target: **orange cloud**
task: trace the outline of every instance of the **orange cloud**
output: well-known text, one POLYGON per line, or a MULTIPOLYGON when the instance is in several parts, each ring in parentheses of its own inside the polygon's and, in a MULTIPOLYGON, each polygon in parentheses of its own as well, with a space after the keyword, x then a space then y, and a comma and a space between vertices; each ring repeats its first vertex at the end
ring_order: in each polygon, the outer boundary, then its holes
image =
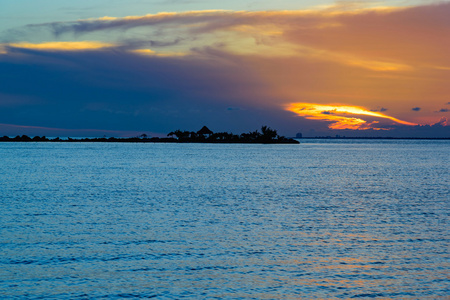
POLYGON ((400 120, 382 113, 370 111, 362 107, 342 105, 326 105, 310 103, 292 103, 286 107, 286 110, 293 112, 300 116, 304 117, 308 119, 327 121, 332 123, 328 126, 331 129, 351 129, 355 130, 378 129, 372 125, 379 123, 376 121, 369 123, 359 117, 352 117, 355 116, 367 116, 391 120, 400 124, 413 126, 418 124, 400 120))

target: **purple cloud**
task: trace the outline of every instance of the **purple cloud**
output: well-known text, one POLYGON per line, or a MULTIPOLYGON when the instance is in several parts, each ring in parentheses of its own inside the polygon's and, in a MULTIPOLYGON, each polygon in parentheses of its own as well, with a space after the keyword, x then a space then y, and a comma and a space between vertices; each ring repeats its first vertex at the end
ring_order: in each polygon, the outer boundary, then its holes
POLYGON ((376 112, 384 112, 388 110, 387 108, 382 107, 379 109, 375 109, 369 111, 376 112))

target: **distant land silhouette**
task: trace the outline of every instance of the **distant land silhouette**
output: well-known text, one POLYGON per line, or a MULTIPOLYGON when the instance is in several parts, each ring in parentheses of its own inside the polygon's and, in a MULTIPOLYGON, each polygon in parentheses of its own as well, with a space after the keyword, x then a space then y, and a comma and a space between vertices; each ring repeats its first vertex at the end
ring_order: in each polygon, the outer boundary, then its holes
POLYGON ((300 144, 297 140, 278 135, 277 131, 267 126, 261 126, 261 133, 257 130, 252 132, 244 133, 237 135, 226 132, 215 133, 205 126, 203 126, 198 132, 177 130, 169 133, 166 138, 152 137, 148 137, 145 133, 137 137, 123 138, 109 137, 111 138, 84 138, 76 139, 74 138, 62 139, 58 137, 54 138, 48 138, 44 136, 40 137, 36 136, 32 138, 26 135, 19 135, 13 138, 6 136, 0 137, 0 142, 119 142, 142 143, 246 143, 269 144, 300 144))

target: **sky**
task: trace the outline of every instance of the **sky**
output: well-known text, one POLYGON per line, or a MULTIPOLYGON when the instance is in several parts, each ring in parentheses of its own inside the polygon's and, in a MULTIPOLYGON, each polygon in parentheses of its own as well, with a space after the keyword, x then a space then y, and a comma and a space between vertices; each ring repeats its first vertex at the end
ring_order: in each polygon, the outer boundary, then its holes
POLYGON ((0 135, 93 136, 133 136, 145 133, 151 136, 162 136, 177 129, 196 131, 205 125, 215 132, 227 131, 237 133, 252 131, 266 125, 276 129, 283 135, 293 136, 298 132, 310 136, 450 137, 450 5, 450 1, 371 1, 287 0, 283 1, 141 0, 81 0, 77 1, 23 0, 0 0, 0 135))

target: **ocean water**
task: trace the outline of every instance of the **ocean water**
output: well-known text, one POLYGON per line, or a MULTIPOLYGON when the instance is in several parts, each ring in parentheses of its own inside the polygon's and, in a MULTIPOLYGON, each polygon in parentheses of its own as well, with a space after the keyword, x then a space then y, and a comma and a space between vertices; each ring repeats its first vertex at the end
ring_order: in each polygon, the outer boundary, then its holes
POLYGON ((416 299, 446 299, 450 298, 449 259, 450 141, 393 140, 303 140, 300 145, 135 144, 81 143, 0 143, 0 298, 5 299, 97 299, 105 298, 208 299, 347 299, 351 298, 416 299))

